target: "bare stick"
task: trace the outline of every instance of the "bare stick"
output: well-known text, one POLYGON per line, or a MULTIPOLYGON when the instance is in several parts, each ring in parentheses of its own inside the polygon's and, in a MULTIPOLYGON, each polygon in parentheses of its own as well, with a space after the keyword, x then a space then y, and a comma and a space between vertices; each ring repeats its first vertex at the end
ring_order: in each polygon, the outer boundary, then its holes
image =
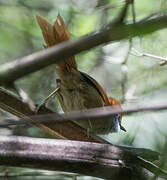
POLYGON ((132 48, 131 54, 135 56, 142 57, 150 57, 155 59, 161 61, 160 65, 162 62, 164 64, 165 63, 166 65, 167 61, 167 57, 163 57, 151 54, 147 53, 140 52, 134 48, 132 48))
MULTIPOLYGON (((116 108, 112 106, 108 106, 104 107, 90 109, 86 110, 78 111, 74 111, 69 113, 63 114, 60 116, 59 117, 57 113, 54 114, 54 113, 43 115, 39 115, 31 116, 30 118, 36 123, 47 123, 48 125, 53 123, 62 123, 67 122, 73 120, 77 120, 92 119, 97 118, 95 119, 101 118, 99 119, 104 118, 110 117, 113 115, 121 113, 124 114, 130 114, 140 112, 152 111, 156 111, 167 110, 167 104, 162 104, 164 105, 160 105, 146 106, 129 108, 121 110, 114 110, 118 108, 116 108)), ((20 122, 15 122, 5 123, 2 125, 0 125, 0 127, 3 127, 13 125, 21 125, 25 124, 25 122, 19 121, 20 122)))
POLYGON ((76 40, 65 42, 60 44, 44 50, 13 61, 0 66, 0 84, 7 85, 16 80, 31 73, 39 70, 45 67, 54 63, 58 63, 64 59, 86 50, 90 49, 101 44, 113 41, 118 41, 124 39, 130 38, 141 35, 144 35, 161 29, 166 28, 167 20, 167 15, 157 17, 143 21, 133 24, 114 23, 110 25, 98 32, 93 33, 76 40))

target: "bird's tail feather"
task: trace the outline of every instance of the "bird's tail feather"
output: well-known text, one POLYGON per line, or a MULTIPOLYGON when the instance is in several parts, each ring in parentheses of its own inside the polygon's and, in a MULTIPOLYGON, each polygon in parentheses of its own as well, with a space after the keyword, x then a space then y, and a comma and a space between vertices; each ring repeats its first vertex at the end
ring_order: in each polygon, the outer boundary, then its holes
MULTIPOLYGON (((54 24, 52 25, 46 20, 42 17, 38 16, 36 16, 37 21, 42 31, 42 32, 46 45, 45 47, 47 48, 62 42, 70 40, 70 35, 67 29, 61 16, 59 15, 58 15, 56 20, 54 24)), ((59 69, 59 70, 68 72, 69 71, 73 68, 73 69, 77 69, 76 61, 75 60, 74 56, 73 56, 66 59, 57 65, 59 69)))

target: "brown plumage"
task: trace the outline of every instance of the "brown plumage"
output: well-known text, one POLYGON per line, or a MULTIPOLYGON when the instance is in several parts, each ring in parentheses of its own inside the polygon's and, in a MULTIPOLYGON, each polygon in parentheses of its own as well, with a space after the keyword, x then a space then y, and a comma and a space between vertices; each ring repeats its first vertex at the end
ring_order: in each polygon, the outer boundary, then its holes
MULTIPOLYGON (((69 112, 75 110, 80 110, 98 107, 113 105, 118 101, 112 98, 108 98, 105 92, 99 83, 91 77, 85 73, 78 71, 74 55, 69 58, 56 65, 56 70, 59 77, 58 84, 57 82, 58 90, 56 94, 64 112, 69 112)), ((39 24, 43 34, 44 39, 46 43, 46 48, 55 45, 64 41, 70 40, 70 36, 64 23, 60 15, 58 15, 56 20, 54 24, 52 25, 43 18, 37 15, 37 20, 39 24)), ((111 131, 117 131, 122 115, 119 115, 119 120, 116 115, 109 118, 103 119, 84 120, 76 121, 75 122, 92 133, 103 134, 109 133, 111 131)), ((117 107, 119 108, 121 104, 117 103, 117 107)))

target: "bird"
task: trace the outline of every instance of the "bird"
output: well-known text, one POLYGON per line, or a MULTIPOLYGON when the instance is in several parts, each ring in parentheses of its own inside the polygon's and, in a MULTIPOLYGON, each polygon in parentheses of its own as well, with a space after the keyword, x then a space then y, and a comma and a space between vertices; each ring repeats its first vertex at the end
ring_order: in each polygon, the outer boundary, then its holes
MULTIPOLYGON (((54 92, 53 92, 45 99, 47 100, 54 94, 56 95, 59 102, 64 113, 68 113, 72 111, 78 111, 93 108, 108 106, 112 106, 117 108, 117 110, 121 110, 121 105, 116 99, 111 97, 109 98, 100 84, 93 78, 87 74, 78 70, 77 64, 74 56, 65 59, 56 65, 56 72, 59 78, 56 80, 57 86, 54 92)), ((44 47, 48 48, 62 42, 70 40, 70 35, 64 22, 60 14, 59 13, 53 25, 49 23, 46 19, 40 16, 36 16, 36 18, 41 30, 46 44, 44 47)), ((121 124, 122 114, 117 114, 107 118, 100 118, 81 120, 75 120, 74 122, 80 126, 87 130, 88 134, 99 134, 103 135, 112 132, 116 132, 120 129, 126 131, 124 127, 121 124)))

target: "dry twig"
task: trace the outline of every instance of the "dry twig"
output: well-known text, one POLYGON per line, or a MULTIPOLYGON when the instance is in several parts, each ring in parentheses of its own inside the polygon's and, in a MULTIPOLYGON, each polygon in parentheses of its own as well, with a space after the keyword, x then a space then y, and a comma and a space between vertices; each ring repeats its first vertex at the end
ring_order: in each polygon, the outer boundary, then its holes
POLYGON ((160 65, 164 65, 167 64, 167 57, 163 57, 151 54, 147 53, 140 52, 134 48, 132 48, 131 54, 138 57, 148 57, 161 61, 160 64, 160 65))

